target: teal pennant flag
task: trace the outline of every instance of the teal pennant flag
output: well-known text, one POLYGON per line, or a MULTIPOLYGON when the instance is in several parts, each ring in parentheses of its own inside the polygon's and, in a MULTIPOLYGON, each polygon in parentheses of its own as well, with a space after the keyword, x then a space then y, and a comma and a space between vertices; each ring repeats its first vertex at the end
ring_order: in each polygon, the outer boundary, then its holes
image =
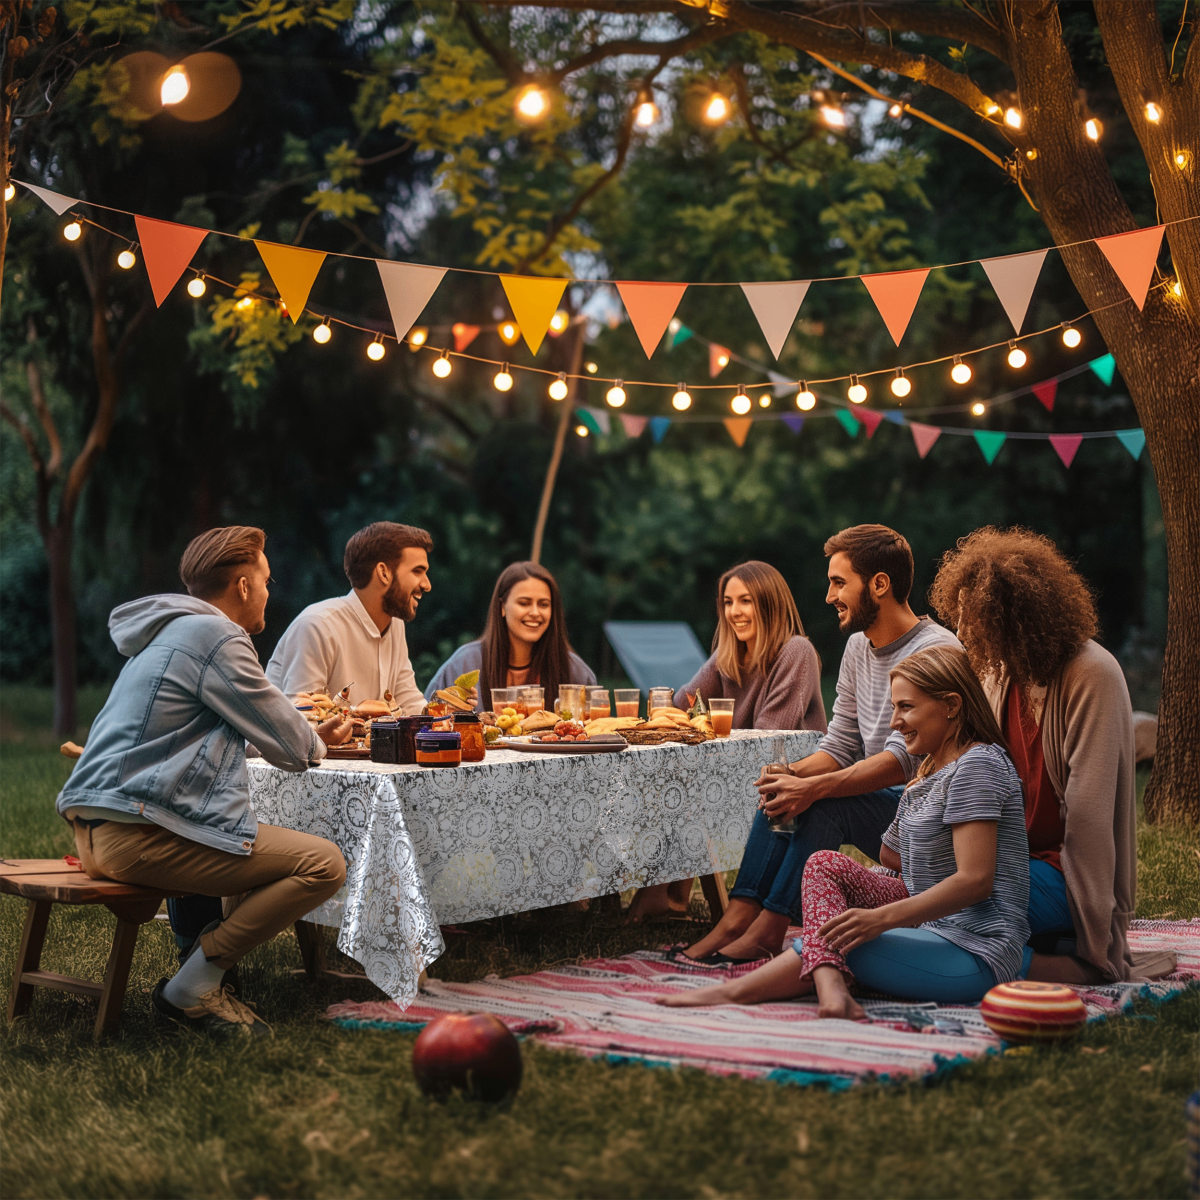
POLYGON ((575 410, 575 415, 580 424, 586 427, 592 434, 597 436, 601 434, 601 429, 599 424, 592 412, 587 408, 580 407, 575 410))
POLYGON ((1089 362, 1088 366, 1106 386, 1111 385, 1115 370, 1115 360, 1112 354, 1107 354, 1089 362))
POLYGON ((836 418, 850 437, 855 438, 860 427, 859 422, 852 413, 845 409, 838 409, 835 414, 836 418))
POLYGON ((693 331, 681 323, 679 327, 673 334, 669 349, 673 349, 693 336, 693 331))
POLYGON ((1007 436, 1004 432, 975 430, 973 435, 987 463, 991 465, 994 461, 1005 441, 1007 436))
POLYGON ((1145 434, 1141 428, 1114 431, 1115 436, 1130 454, 1135 461, 1139 459, 1145 445, 1145 434))
POLYGON ((667 431, 671 424, 671 418, 660 416, 650 417, 650 429, 653 440, 656 444, 661 443, 667 431))

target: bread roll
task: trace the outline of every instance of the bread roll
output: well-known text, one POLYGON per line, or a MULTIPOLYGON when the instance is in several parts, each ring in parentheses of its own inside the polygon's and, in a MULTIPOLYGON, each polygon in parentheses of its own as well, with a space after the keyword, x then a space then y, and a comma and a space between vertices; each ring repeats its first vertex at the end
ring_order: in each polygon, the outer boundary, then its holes
POLYGON ((384 717, 391 715, 391 709, 385 700, 368 700, 362 702, 352 709, 351 715, 358 718, 384 717))

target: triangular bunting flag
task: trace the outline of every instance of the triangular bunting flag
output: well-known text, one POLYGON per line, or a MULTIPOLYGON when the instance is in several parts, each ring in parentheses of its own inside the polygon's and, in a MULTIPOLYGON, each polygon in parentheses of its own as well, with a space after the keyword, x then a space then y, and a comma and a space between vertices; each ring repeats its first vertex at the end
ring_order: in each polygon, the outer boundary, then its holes
POLYGON ((17 180, 13 180, 36 195, 53 210, 56 214, 61 216, 65 211, 78 202, 76 198, 70 197, 39 186, 17 180))
POLYGON ((781 398, 799 389, 799 384, 788 377, 774 371, 767 371, 768 376, 772 384, 772 391, 775 398, 781 398))
POLYGON ((732 354, 727 348, 715 343, 709 343, 708 352, 710 378, 715 378, 728 364, 732 354), (723 357, 724 362, 720 361, 723 357))
POLYGON ((835 417, 849 436, 853 438, 856 436, 861 424, 849 410, 839 408, 835 413, 835 417))
POLYGON ((930 269, 921 268, 912 270, 864 275, 859 277, 874 301, 896 345, 900 344, 930 269))
POLYGON ((619 417, 625 433, 628 438, 635 439, 641 436, 648 422, 648 417, 621 413, 619 417))
POLYGON ((600 433, 608 436, 611 432, 611 415, 609 411, 590 406, 586 406, 586 410, 592 417, 600 433))
POLYGON ((652 357, 687 287, 687 283, 647 282, 626 281, 615 283, 619 294, 641 344, 648 358, 652 357))
POLYGON ((451 327, 451 332, 454 339, 455 351, 460 354, 471 344, 481 331, 481 327, 476 325, 470 325, 460 322, 456 322, 451 327))
POLYGON ((883 420, 883 414, 871 409, 863 408, 858 411, 858 416, 866 427, 868 439, 872 438, 875 432, 883 420))
POLYGON ((912 434, 913 440, 920 458, 924 459, 940 436, 941 432, 940 428, 920 423, 910 422, 909 426, 912 434))
POLYGON ((1048 251, 1045 249, 1026 253, 979 260, 1017 335, 1019 335, 1030 301, 1048 251))
POLYGON ((782 419, 784 424, 796 435, 800 434, 804 426, 805 418, 799 415, 784 415, 782 419))
POLYGON ((1005 441, 1007 436, 1005 433, 997 431, 984 431, 976 430, 973 435, 987 463, 991 465, 994 461, 1005 441))
POLYGON ((671 424, 671 418, 660 416, 655 416, 650 419, 650 428, 653 441, 657 444, 661 443, 667 431, 671 424))
POLYGON ((256 247, 293 322, 298 322, 307 302, 311 288, 326 256, 325 252, 255 240, 256 247))
POLYGON ((1031 390, 1048 411, 1053 411, 1058 383, 1057 379, 1052 379, 1033 384, 1031 390))
POLYGON ((750 428, 753 423, 753 417, 733 417, 724 419, 723 423, 731 438, 739 448, 745 444, 750 428))
POLYGON ((1107 386, 1111 385, 1115 371, 1115 359, 1111 353, 1091 361, 1087 364, 1100 380, 1107 386))
POLYGON ((1051 434, 1048 439, 1065 467, 1069 469, 1083 439, 1081 434, 1051 434))
POLYGON ((906 419, 902 412, 898 410, 885 410, 883 413, 883 418, 891 423, 902 426, 907 423, 906 419))
POLYGON ((774 357, 778 359, 810 284, 810 280, 758 283, 742 283, 741 287, 751 307, 774 357))
POLYGON ((672 349, 681 344, 693 336, 693 331, 681 323, 674 334, 669 349, 672 349))
POLYGON ((601 433, 601 428, 594 414, 595 410, 584 407, 580 407, 575 409, 575 415, 579 422, 593 434, 598 435, 601 433))
POLYGON ((1138 460, 1145 446, 1145 437, 1144 430, 1138 428, 1114 431, 1116 437, 1134 459, 1138 460))
POLYGON ((551 320, 557 310, 568 280, 560 278, 546 278, 523 276, 501 275, 501 282, 518 325, 529 349, 535 356, 543 341, 551 320))
POLYGON ((1143 308, 1150 281, 1158 255, 1165 226, 1160 225, 1127 233, 1094 239, 1096 246, 1102 251, 1139 310, 1143 308))
POLYGON ((135 223, 146 269, 157 307, 161 305, 188 265, 209 231, 195 227, 152 219, 135 215, 135 223))
POLYGON ((376 261, 397 339, 403 342, 435 292, 446 272, 444 268, 381 260, 376 261))

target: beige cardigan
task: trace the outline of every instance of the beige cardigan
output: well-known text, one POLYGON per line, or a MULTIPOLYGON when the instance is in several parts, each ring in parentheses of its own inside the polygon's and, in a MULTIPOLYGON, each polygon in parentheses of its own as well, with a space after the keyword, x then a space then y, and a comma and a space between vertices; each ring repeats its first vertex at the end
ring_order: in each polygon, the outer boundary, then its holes
MULTIPOLYGON (((1122 670, 1113 655, 1089 639, 1048 686, 1042 718, 1042 744, 1047 771, 1058 800, 1066 829, 1061 859, 1069 905, 1076 933, 1078 957, 1095 966, 1108 980, 1123 981, 1140 976, 1127 942, 1127 928, 1134 911, 1137 867, 1135 761, 1131 703, 1122 670)), ((985 690, 1003 729, 1009 680, 984 680, 985 690)))

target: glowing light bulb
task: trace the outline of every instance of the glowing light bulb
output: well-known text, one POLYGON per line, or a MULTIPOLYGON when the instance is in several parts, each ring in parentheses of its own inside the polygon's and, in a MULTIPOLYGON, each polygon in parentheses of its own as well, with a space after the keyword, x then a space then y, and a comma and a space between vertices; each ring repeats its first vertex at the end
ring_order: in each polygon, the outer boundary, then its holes
POLYGON ((589 430, 585 425, 580 424, 575 427, 575 434, 581 438, 585 438, 589 436, 589 430))
POLYGON ((196 276, 188 283, 187 288, 188 294, 194 298, 198 299, 204 295, 206 291, 206 284, 202 276, 196 276))
POLYGON ((121 252, 117 257, 118 266, 126 270, 133 268, 136 264, 137 260, 133 250, 128 248, 121 252))
POLYGON ((1175 153, 1173 159, 1176 166, 1181 170, 1186 168, 1190 162, 1191 155, 1186 151, 1181 150, 1175 153))
POLYGON ((1023 124, 1023 117, 1020 111, 1014 107, 1010 107, 1005 110, 1004 117, 1004 122, 1006 126, 1015 130, 1019 130, 1023 124))
POLYGON ((385 356, 385 348, 381 340, 378 338, 369 344, 366 351, 368 358, 374 361, 379 361, 385 356))
POLYGON ((63 232, 64 238, 69 241, 76 241, 81 237, 82 231, 82 225, 77 221, 72 221, 64 227, 63 232))
POLYGON ((743 386, 741 386, 731 402, 731 408, 734 413, 740 416, 749 412, 752 406, 750 399, 746 393, 743 386))
POLYGON ((449 376, 452 370, 452 364, 448 357, 447 351, 443 351, 440 357, 435 360, 432 366, 432 370, 434 375, 439 378, 445 378, 449 376))
POLYGON ((610 406, 615 408, 620 407, 626 402, 626 393, 623 387, 623 380, 618 379, 614 385, 606 392, 606 401, 610 406))
POLYGON ((910 394, 911 390, 911 381, 904 376, 901 369, 897 369, 895 376, 891 382, 890 387, 891 392, 897 397, 902 399, 910 394))
POLYGON ((839 107, 832 105, 822 105, 819 110, 821 117, 829 127, 841 129, 846 127, 847 121, 845 112, 839 107))
POLYGON ((718 354, 716 361, 719 368, 723 369, 728 365, 730 358, 727 353, 721 352, 723 353, 718 354))
POLYGON ((551 399, 558 401, 565 399, 568 393, 568 385, 565 377, 565 373, 560 372, 558 376, 549 386, 548 393, 551 399))
POLYGON ((541 88, 534 84, 528 84, 518 93, 515 104, 516 113, 519 118, 527 122, 536 122, 545 116, 549 109, 549 98, 547 93, 541 88))
POLYGON ((1180 280, 1176 279, 1172 285, 1171 290, 1176 297, 1181 298, 1182 296, 1182 289, 1180 280))
POLYGON ((642 128, 650 128, 658 119, 660 114, 657 106, 652 100, 647 98, 639 102, 635 110, 634 119, 636 125, 642 128))
POLYGON ((5 202, 11 202, 15 196, 15 185, 10 182, 5 187, 4 196, 5 202))
POLYGON ((565 310, 559 309, 552 316, 549 323, 549 330, 552 335, 557 335, 562 333, 569 325, 569 315, 565 310))
POLYGON ((313 331, 313 340, 317 343, 323 345, 328 343, 331 339, 332 334, 331 329, 327 321, 318 325, 313 331))
POLYGON ((724 123, 731 114, 731 106, 728 98, 719 92, 713 92, 704 109, 704 120, 710 124, 716 125, 724 123))
POLYGON ((956 384, 964 385, 970 381, 972 377, 972 371, 969 365, 963 362, 960 355, 955 355, 953 359, 953 365, 951 371, 951 378, 956 384))
POLYGON ((505 321, 500 324, 497 331, 500 338, 505 345, 512 346, 520 339, 520 330, 517 324, 512 321, 505 321))
POLYGON ((1093 141, 1098 141, 1102 135, 1103 129, 1102 123, 1097 118, 1090 118, 1085 123, 1085 132, 1087 137, 1093 141))
POLYGON ((245 296, 234 305, 235 309, 244 311, 251 308, 254 304, 253 298, 249 296, 245 296))
POLYGON ((1157 123, 1162 119, 1163 112, 1160 106, 1153 102, 1148 102, 1145 106, 1144 113, 1147 120, 1153 123, 1157 123))
POLYGON ((1025 351, 1016 345, 1014 340, 1009 340, 1009 351, 1007 357, 1007 361, 1009 366, 1015 369, 1019 369, 1025 366, 1028 361, 1028 357, 1025 351))
POLYGON ((183 101, 188 95, 190 91, 190 81, 186 71, 182 65, 177 64, 169 69, 162 79, 160 90, 161 103, 165 106, 175 105, 183 101))
POLYGON ((977 417, 980 417, 984 415, 986 411, 986 407, 981 401, 976 401, 971 406, 971 414, 977 417))
POLYGON ((1034 160, 1038 157, 1038 151, 1034 148, 1030 148, 1025 153, 1026 158, 1031 161, 1034 160))
POLYGON ((510 373, 508 363, 503 363, 500 371, 495 376, 493 380, 494 385, 498 391, 507 392, 513 387, 513 379, 510 373))
POLYGON ((597 373, 598 369, 598 364, 592 361, 588 361, 585 365, 586 372, 593 375, 597 373))
POLYGON ((847 397, 853 404, 860 404, 865 402, 868 396, 868 392, 866 387, 860 383, 857 375, 851 375, 851 384, 847 392, 847 397))
POLYGON ((428 331, 427 327, 419 326, 414 326, 410 331, 408 337, 408 342, 410 350, 414 352, 426 343, 428 339, 428 331))
POLYGON ((1062 330, 1061 338, 1064 345, 1069 348, 1073 349, 1081 345, 1082 337, 1079 331, 1075 328, 1069 325, 1064 324, 1062 330))
POLYGON ((758 401, 759 406, 764 409, 771 406, 773 397, 770 393, 765 391, 760 394, 758 401))
POLYGON ((984 114, 989 117, 993 117, 1001 111, 1000 106, 990 99, 985 103, 984 110, 984 114))
POLYGON ((816 396, 810 389, 806 382, 801 382, 801 389, 796 398, 797 407, 804 411, 810 411, 816 406, 816 396))
POLYGON ((899 103, 893 103, 888 110, 888 115, 893 119, 899 119, 903 114, 903 106, 899 103))
POLYGON ((672 405, 678 411, 685 411, 692 405, 692 398, 686 388, 685 384, 681 381, 678 385, 676 393, 672 396, 672 405))

